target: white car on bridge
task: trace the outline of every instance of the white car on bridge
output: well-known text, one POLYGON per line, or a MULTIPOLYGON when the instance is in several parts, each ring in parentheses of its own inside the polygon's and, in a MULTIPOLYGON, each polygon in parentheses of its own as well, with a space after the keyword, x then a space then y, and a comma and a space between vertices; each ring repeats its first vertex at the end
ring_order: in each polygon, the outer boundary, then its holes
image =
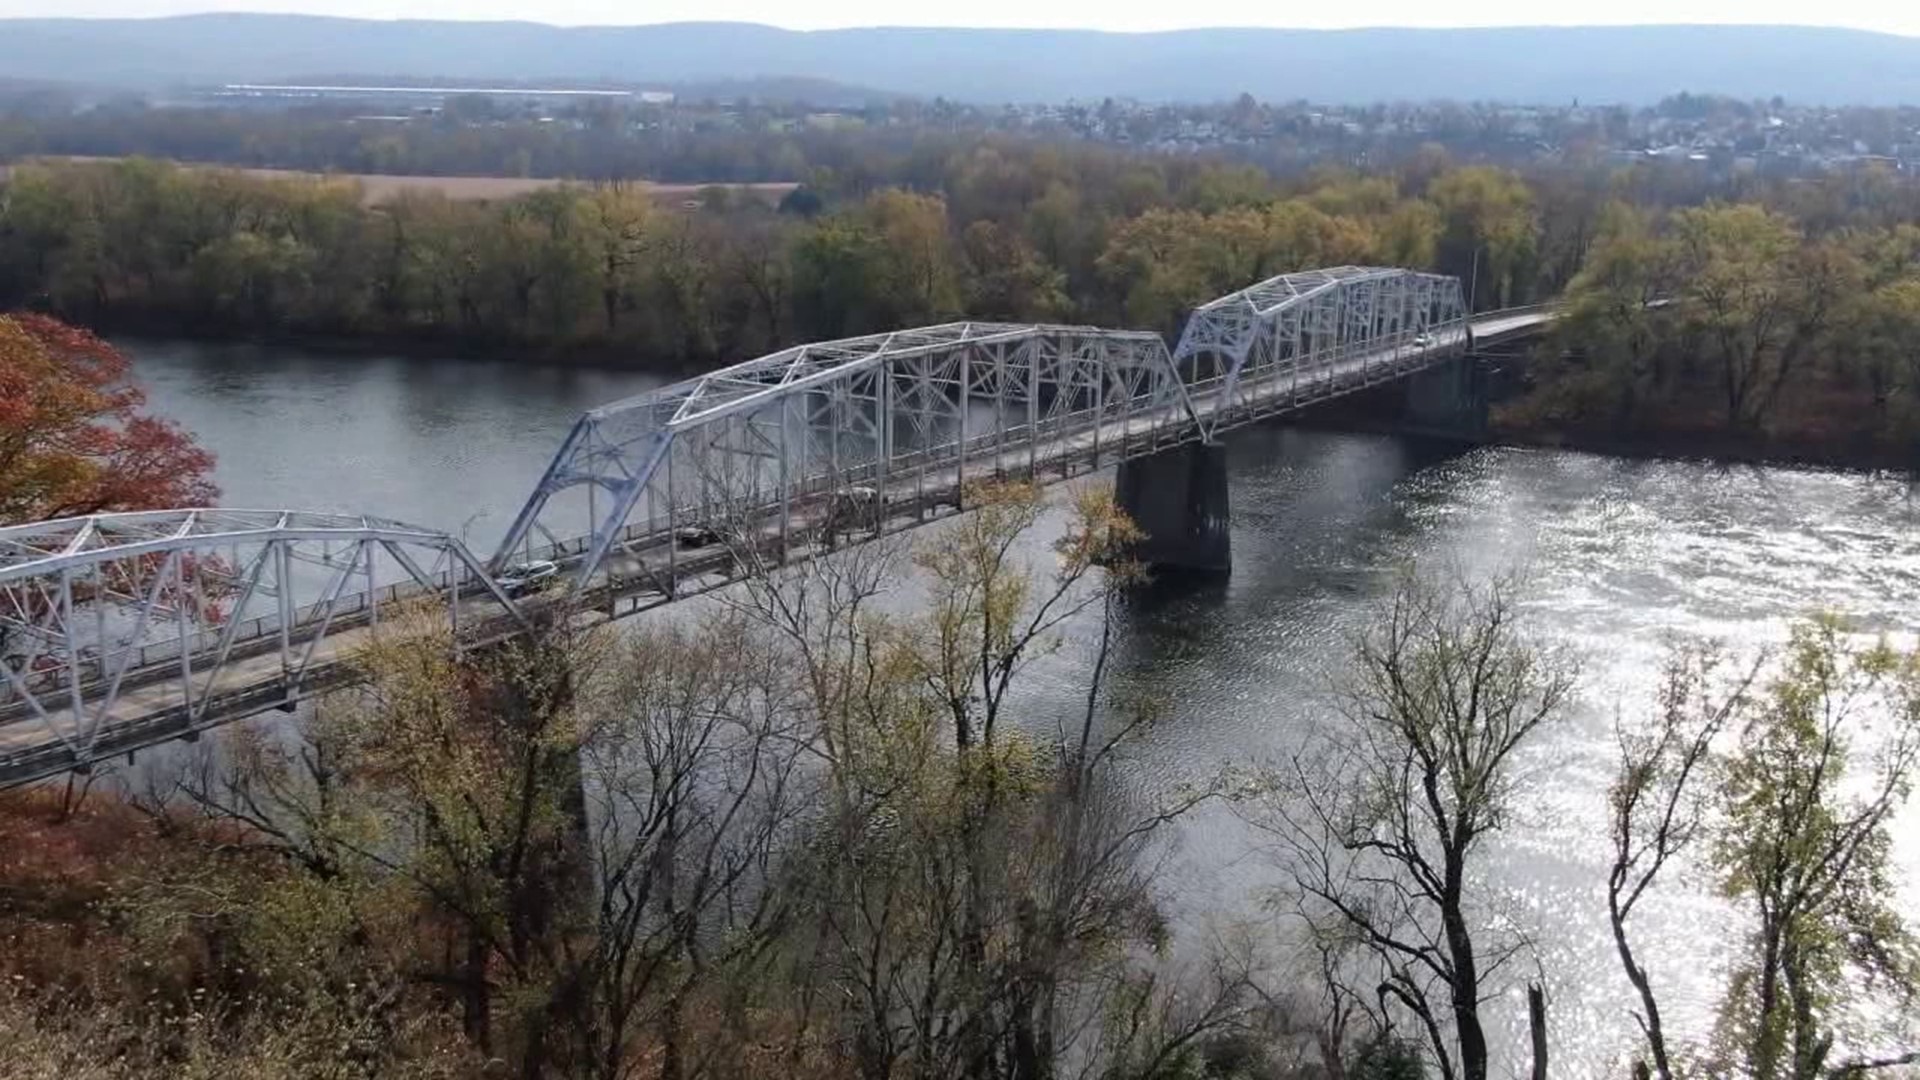
POLYGON ((560 573, 558 564, 551 561, 539 560, 510 567, 496 579, 496 583, 510 596, 520 596, 537 590, 560 573))

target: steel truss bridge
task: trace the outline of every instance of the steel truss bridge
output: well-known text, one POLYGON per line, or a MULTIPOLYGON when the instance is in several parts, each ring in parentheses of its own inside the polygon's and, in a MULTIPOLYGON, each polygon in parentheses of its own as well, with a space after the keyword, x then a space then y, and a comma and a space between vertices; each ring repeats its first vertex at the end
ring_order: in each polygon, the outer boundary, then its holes
POLYGON ((968 485, 994 476, 1053 481, 1215 437, 1232 429, 1455 361, 1474 347, 1533 332, 1553 317, 1543 308, 1467 316, 1457 279, 1391 268, 1344 267, 1275 277, 1196 308, 1173 350, 1157 334, 1060 325, 955 323, 790 348, 585 413, 573 428, 491 558, 483 561, 448 532, 372 518, 278 510, 201 509, 101 515, 0 528, 0 788, 60 774, 274 708, 291 711, 302 697, 353 680, 352 656, 385 619, 429 608, 449 621, 462 648, 505 639, 558 610, 585 621, 619 618, 726 584, 756 567, 785 564, 963 509, 968 485), (539 561, 556 564, 555 587, 515 597, 498 580, 512 568, 539 561))

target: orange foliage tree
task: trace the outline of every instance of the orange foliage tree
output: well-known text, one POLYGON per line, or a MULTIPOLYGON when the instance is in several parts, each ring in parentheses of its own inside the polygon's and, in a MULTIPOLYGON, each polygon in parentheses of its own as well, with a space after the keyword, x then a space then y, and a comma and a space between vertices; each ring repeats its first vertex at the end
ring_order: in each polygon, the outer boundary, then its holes
POLYGON ((211 504, 218 491, 208 478, 214 458, 177 424, 145 413, 145 394, 129 380, 129 360, 114 347, 89 332, 37 314, 0 315, 0 525, 94 513, 211 504))

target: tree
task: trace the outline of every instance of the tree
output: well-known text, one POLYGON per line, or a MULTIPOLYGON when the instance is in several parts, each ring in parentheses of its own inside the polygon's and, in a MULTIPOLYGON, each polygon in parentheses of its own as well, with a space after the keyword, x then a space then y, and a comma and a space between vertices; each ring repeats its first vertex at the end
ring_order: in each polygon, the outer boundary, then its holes
POLYGON ((891 325, 908 326, 942 321, 959 309, 958 259, 955 252, 945 202, 939 198, 890 188, 873 194, 860 210, 881 243, 883 272, 879 285, 888 305, 891 325))
POLYGON ((144 394, 130 380, 129 361, 117 349, 88 332, 41 315, 0 316, 0 524, 106 512, 211 504, 218 494, 209 478, 213 457, 175 424, 146 413, 144 394))
POLYGON ((652 214, 651 203, 644 193, 621 185, 606 185, 595 189, 584 204, 585 227, 599 285, 600 305, 606 331, 611 333, 618 329, 621 314, 633 303, 634 278, 645 251, 652 214))
POLYGON ((1911 436, 1915 430, 1914 411, 1920 400, 1920 352, 1915 343, 1920 340, 1920 276, 1897 279, 1863 293, 1847 305, 1840 339, 1846 345, 1844 365, 1865 383, 1882 432, 1911 436), (1886 432, 1890 422, 1898 422, 1894 432, 1886 432))
POLYGON ((587 679, 601 639, 557 633, 458 658, 446 620, 429 611, 388 619, 353 657, 366 682, 326 698, 292 747, 243 732, 237 746, 181 777, 177 792, 232 835, 234 846, 271 851, 304 870, 310 885, 346 884, 344 921, 365 930, 374 922, 361 904, 366 896, 425 916, 413 976, 445 989, 458 1003, 462 1031, 483 1055, 515 1055, 525 1076, 538 1076, 549 1061, 564 1060, 566 1020, 576 1003, 562 979, 563 943, 583 931, 585 889, 577 687, 587 679))
POLYGON ((1575 685, 1575 672, 1563 654, 1530 640, 1523 626, 1515 582, 1443 583, 1408 574, 1372 628, 1357 643, 1335 723, 1261 785, 1249 820, 1275 837, 1288 880, 1287 898, 1306 931, 1317 939, 1352 943, 1354 960, 1340 975, 1364 998, 1378 999, 1378 1025, 1390 1033, 1395 1015, 1415 1023, 1444 1079, 1486 1080, 1491 1059, 1480 1011, 1491 981, 1520 947, 1481 930, 1490 899, 1474 886, 1486 844, 1511 818, 1521 750, 1564 716, 1575 685))
POLYGON ((1607 882, 1609 924, 1621 964, 1640 1001, 1639 1022, 1655 1072, 1663 1080, 1674 1080, 1672 1057, 1650 976, 1635 954, 1627 933, 1628 920, 1669 862, 1682 855, 1702 834, 1707 801, 1704 787, 1715 767, 1713 744, 1731 720, 1747 707, 1747 693, 1759 671, 1758 664, 1729 683, 1720 676, 1725 660, 1716 649, 1702 646, 1677 650, 1667 662, 1659 689, 1656 716, 1644 728, 1620 730, 1620 762, 1608 799, 1612 859, 1607 882))
POLYGON ((1713 837, 1713 857, 1724 893, 1742 905, 1752 919, 1722 1016, 1729 1047, 1756 1080, 1813 1080, 1852 1069, 1859 1060, 1829 1065, 1845 1006, 1877 990, 1906 1002, 1919 984, 1912 932, 1894 904, 1889 823, 1908 795, 1912 770, 1920 761, 1920 659, 1886 646, 1849 643, 1845 624, 1823 616, 1795 627, 1781 668, 1746 716, 1727 769, 1722 823, 1713 837))
POLYGON ((1647 400, 1664 401, 1672 389, 1680 361, 1674 354, 1686 352, 1685 327, 1661 301, 1670 301, 1682 282, 1678 255, 1671 240, 1656 234, 1649 216, 1623 203, 1613 203, 1604 210, 1598 234, 1580 270, 1567 289, 1564 316, 1555 330, 1560 355, 1576 358, 1559 364, 1546 360, 1550 400, 1537 406, 1553 420, 1572 419, 1601 420, 1620 430, 1635 422, 1647 400))
POLYGON ((976 510, 915 554, 931 593, 923 613, 891 618, 870 610, 887 577, 873 545, 749 581, 743 607, 783 642, 826 769, 825 809, 790 878, 804 892, 806 933, 795 944, 798 996, 826 1014, 822 1021, 859 1075, 1048 1080, 1069 1059, 1085 1062, 1090 1075, 1172 1075, 1209 1034, 1231 1030, 1248 1016, 1250 987, 1235 965, 1224 964, 1199 985, 1143 967, 1133 959, 1163 934, 1152 891, 1152 854, 1163 826, 1212 793, 1203 789, 1145 810, 1128 803, 1112 776, 1118 749, 1151 714, 1131 709, 1109 728, 1098 720, 1117 705, 1105 674, 1105 633, 1083 706, 1048 723, 1010 707, 1020 674, 1077 615, 1106 614, 1127 566, 1119 552, 1134 534, 1105 493, 1085 493, 1049 567, 1032 563, 1024 543, 1043 509, 1037 488, 1009 483, 976 488, 966 499, 976 510), (1128 1062, 1159 1063, 1138 1074, 1119 1070, 1128 1062))
POLYGON ((1063 275, 1045 263, 1028 242, 1016 233, 991 221, 976 221, 963 232, 962 246, 970 273, 967 283, 968 313, 981 318, 1023 322, 1053 320, 1068 308, 1063 275))
POLYGON ((749 1047, 765 1035, 749 1017, 785 1005, 774 988, 780 948, 802 897, 782 861, 806 842, 807 808, 820 796, 818 779, 807 771, 812 739, 787 692, 788 676, 763 630, 736 611, 724 611, 695 629, 645 629, 621 646, 592 711, 598 718, 580 741, 589 821, 586 845, 595 885, 592 933, 564 941, 555 1016, 578 1040, 577 1059, 584 1075, 613 1080, 629 1075, 636 1041, 655 1047, 661 1080, 748 1074, 749 1047))
POLYGON ((1470 299, 1481 310, 1513 302, 1516 292, 1529 283, 1535 242, 1535 203, 1531 192, 1515 173, 1477 165, 1444 172, 1428 186, 1427 197, 1437 208, 1443 223, 1439 254, 1440 270, 1468 280, 1470 299))
POLYGON ((1712 205, 1678 211, 1674 216, 1682 315, 1697 327, 1717 371, 1726 422, 1733 428, 1756 428, 1770 414, 1784 387, 1815 346, 1841 301, 1849 295, 1860 270, 1856 259, 1835 244, 1806 245, 1791 220, 1755 204, 1712 205))
POLYGON ((835 339, 881 328, 884 322, 885 258, 881 240, 868 226, 842 215, 828 218, 801 234, 791 249, 791 296, 796 329, 811 340, 835 339))

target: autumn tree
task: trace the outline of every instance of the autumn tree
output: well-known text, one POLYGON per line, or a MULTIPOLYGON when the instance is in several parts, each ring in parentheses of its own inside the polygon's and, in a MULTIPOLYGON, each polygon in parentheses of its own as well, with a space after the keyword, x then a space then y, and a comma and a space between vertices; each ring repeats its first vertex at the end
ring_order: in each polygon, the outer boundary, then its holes
POLYGON ((1860 271, 1856 259, 1835 244, 1805 245, 1794 223, 1782 215, 1752 204, 1710 205, 1674 214, 1679 316, 1698 331, 1716 373, 1726 422, 1733 428, 1756 428, 1773 412, 1782 390, 1809 360, 1841 302, 1850 294, 1860 271))
POLYGON ((562 979, 565 940, 584 931, 583 803, 576 690, 589 673, 600 639, 557 634, 518 642, 486 654, 458 657, 445 619, 416 611, 390 620, 352 657, 365 681, 324 699, 293 745, 242 731, 232 751, 210 756, 157 795, 182 799, 219 826, 235 830, 234 847, 273 852, 305 873, 284 892, 302 888, 327 894, 340 920, 371 934, 376 911, 392 907, 427 920, 432 930, 404 946, 414 955, 410 977, 445 989, 456 1002, 463 1034, 482 1054, 515 1058, 530 1077, 566 1056, 575 985, 562 979))
POLYGON ((1470 301, 1481 310, 1519 301, 1530 283, 1535 249, 1536 206, 1533 195, 1516 173, 1475 165, 1443 172, 1428 187, 1427 196, 1439 213, 1443 228, 1439 244, 1439 269, 1466 279, 1470 301))
POLYGON ((1016 233, 994 222, 982 220, 969 225, 962 236, 962 247, 969 271, 966 286, 968 312, 980 318, 1013 321, 1045 321, 1057 318, 1068 308, 1064 279, 1059 271, 1047 265, 1029 243, 1016 233))
POLYGON ((584 842, 592 885, 591 932, 562 939, 553 1018, 575 1040, 580 1074, 610 1080, 630 1076, 639 1046, 656 1055, 660 1080, 749 1074, 753 1046, 781 1036, 781 1018, 789 1007, 778 968, 803 892, 788 879, 787 857, 805 843, 809 809, 820 796, 820 780, 812 770, 814 739, 790 692, 791 674, 761 628, 736 611, 724 611, 692 628, 646 628, 617 646, 592 703, 593 719, 579 740, 588 821, 584 842))
POLYGON ((111 345, 87 332, 41 315, 0 316, 0 522, 9 523, 104 512, 211 504, 218 493, 209 480, 213 458, 176 425, 145 412, 145 396, 131 380, 128 359, 111 345))
POLYGON ((1164 826, 1212 792, 1187 792, 1162 805, 1136 805, 1115 782, 1116 756, 1150 712, 1127 708, 1107 679, 1105 629, 1085 700, 1059 716, 1032 715, 1014 704, 1023 671, 1056 646, 1070 621, 1104 617, 1125 574, 1107 574, 1134 532, 1103 492, 1078 497, 1065 537, 1038 559, 1030 542, 1044 505, 1031 485, 983 486, 968 495, 974 511, 914 554, 930 593, 925 610, 896 616, 876 610, 888 577, 873 546, 750 580, 740 606, 782 641, 826 767, 823 815, 793 869, 805 904, 793 978, 809 1019, 844 1048, 857 1075, 1047 1080, 1066 1062, 1161 1062, 1167 1076, 1193 1062, 1206 1036, 1244 1023, 1256 994, 1231 963, 1191 982, 1137 964, 1133 955, 1162 934, 1150 869, 1164 826))

